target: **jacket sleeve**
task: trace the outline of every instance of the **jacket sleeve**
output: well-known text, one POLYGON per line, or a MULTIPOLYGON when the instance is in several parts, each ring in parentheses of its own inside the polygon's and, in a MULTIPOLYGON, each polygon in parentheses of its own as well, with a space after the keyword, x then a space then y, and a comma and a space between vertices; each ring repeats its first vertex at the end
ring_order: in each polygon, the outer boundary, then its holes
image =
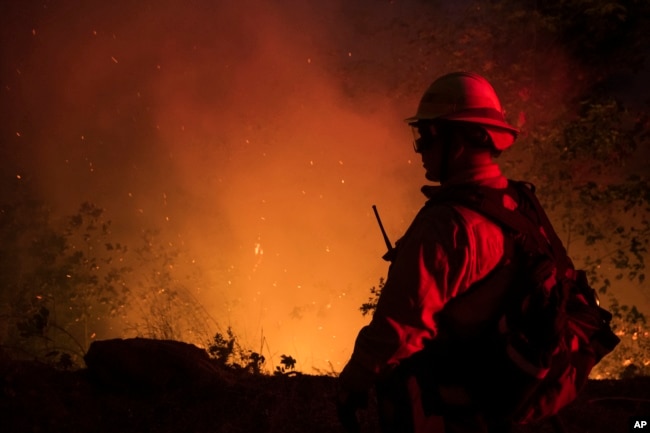
POLYGON ((486 254, 485 245, 496 226, 483 220, 488 225, 468 226, 466 218, 449 206, 432 206, 420 212, 398 244, 398 249, 379 299, 377 308, 370 323, 360 331, 355 342, 354 350, 350 360, 340 374, 341 385, 350 390, 361 391, 368 389, 381 374, 395 366, 401 360, 422 349, 426 341, 435 338, 438 330, 433 315, 441 310, 448 300, 467 289, 472 282, 486 274, 501 258, 502 250, 491 244, 487 248, 497 261, 476 256, 486 254))

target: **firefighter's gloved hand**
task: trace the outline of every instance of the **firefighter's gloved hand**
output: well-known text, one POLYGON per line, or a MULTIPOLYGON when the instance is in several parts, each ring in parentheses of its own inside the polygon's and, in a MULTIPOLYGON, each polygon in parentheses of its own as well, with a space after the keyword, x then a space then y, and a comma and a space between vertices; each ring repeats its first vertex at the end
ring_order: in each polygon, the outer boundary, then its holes
POLYGON ((357 415, 357 410, 367 408, 368 400, 368 392, 357 392, 345 390, 339 386, 337 393, 336 400, 337 414, 341 424, 348 433, 360 433, 360 427, 357 415))

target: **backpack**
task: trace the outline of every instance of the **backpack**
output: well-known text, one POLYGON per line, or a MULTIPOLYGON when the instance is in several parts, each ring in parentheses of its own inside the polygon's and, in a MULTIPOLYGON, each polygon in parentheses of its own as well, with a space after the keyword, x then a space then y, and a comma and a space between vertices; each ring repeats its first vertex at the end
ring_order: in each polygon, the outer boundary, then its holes
POLYGON ((600 306, 595 290, 589 285, 584 271, 575 269, 571 260, 534 193, 534 185, 509 180, 509 187, 504 190, 475 186, 452 190, 442 201, 458 204, 478 212, 500 225, 504 232, 504 257, 501 263, 483 280, 449 302, 436 319, 440 323, 441 337, 437 353, 444 352, 449 359, 447 381, 462 384, 472 398, 486 413, 522 424, 538 421, 552 416, 575 399, 583 388, 593 367, 621 341, 612 331, 610 325, 612 315, 600 306), (463 332, 461 324, 454 323, 452 317, 468 317, 477 313, 486 295, 500 297, 499 307, 481 329, 481 333, 463 332), (503 205, 506 193, 519 204, 516 210, 510 210, 503 205))

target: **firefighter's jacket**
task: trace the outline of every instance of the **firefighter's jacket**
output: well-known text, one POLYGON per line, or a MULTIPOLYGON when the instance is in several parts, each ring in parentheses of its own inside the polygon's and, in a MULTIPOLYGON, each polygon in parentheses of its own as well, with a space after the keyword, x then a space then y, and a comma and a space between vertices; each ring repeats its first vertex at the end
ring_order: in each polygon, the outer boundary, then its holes
MULTIPOLYGON (((500 261, 504 253, 504 236, 500 227, 475 211, 450 203, 435 203, 435 194, 454 185, 472 183, 495 188, 507 188, 507 181, 495 164, 466 173, 445 183, 443 187, 423 187, 423 191, 430 199, 417 215, 403 236, 397 243, 387 277, 371 322, 361 330, 357 336, 352 356, 340 375, 341 386, 352 391, 364 391, 370 388, 375 381, 405 359, 422 349, 427 341, 435 339, 438 333, 438 325, 435 318, 449 300, 464 292, 474 283, 484 278, 500 261)), ((514 202, 505 206, 516 206, 514 202)))

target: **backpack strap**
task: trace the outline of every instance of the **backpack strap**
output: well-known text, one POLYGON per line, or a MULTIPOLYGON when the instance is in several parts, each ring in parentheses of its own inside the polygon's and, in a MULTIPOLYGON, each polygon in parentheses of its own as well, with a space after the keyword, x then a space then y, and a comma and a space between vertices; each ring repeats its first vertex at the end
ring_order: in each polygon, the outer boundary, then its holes
POLYGON ((562 242, 553 227, 547 215, 535 194, 535 186, 526 182, 509 180, 508 189, 498 189, 479 186, 471 186, 456 190, 454 194, 449 197, 450 201, 460 204, 478 212, 491 219, 515 235, 522 237, 522 244, 526 252, 530 254, 537 254, 541 253, 561 262, 567 257, 567 268, 572 267, 562 242), (504 206, 504 199, 505 195, 512 195, 518 205, 517 209, 512 210, 504 206))
POLYGON ((546 213, 535 194, 535 186, 526 182, 521 182, 509 181, 516 189, 522 193, 529 202, 533 205, 536 215, 539 217, 541 225, 548 240, 551 246, 553 256, 556 260, 560 260, 564 258, 568 260, 567 266, 572 267, 570 260, 568 258, 566 250, 561 240, 552 225, 546 213))

